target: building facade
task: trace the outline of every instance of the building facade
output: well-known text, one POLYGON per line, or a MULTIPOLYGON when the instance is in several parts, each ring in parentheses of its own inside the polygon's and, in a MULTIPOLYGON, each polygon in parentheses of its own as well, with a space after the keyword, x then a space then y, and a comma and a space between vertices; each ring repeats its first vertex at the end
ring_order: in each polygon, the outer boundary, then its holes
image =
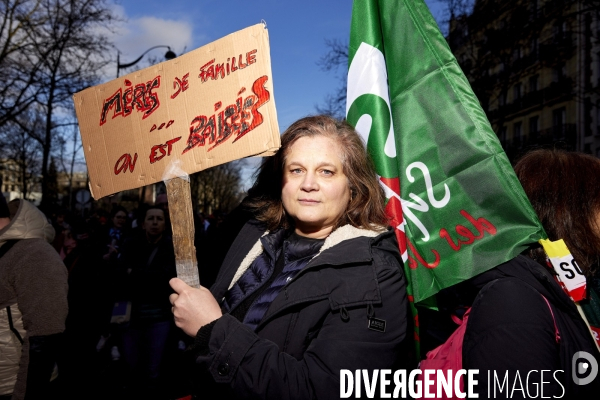
POLYGON ((0 189, 7 201, 10 201, 19 198, 25 198, 37 205, 39 205, 41 200, 41 186, 39 177, 31 177, 30 174, 24 174, 22 168, 16 161, 9 159, 0 159, 0 189))
POLYGON ((581 151, 600 157, 600 0, 515 0, 508 2, 489 0, 475 0, 472 11, 468 14, 456 15, 451 18, 448 41, 451 48, 480 101, 509 158, 514 161, 527 150, 537 147, 555 147, 581 151))
MULTIPOLYGON (((9 159, 0 159, 0 188, 8 202, 18 198, 24 198, 39 206, 42 197, 41 188, 41 176, 38 175, 34 176, 28 171, 24 172, 22 167, 15 160, 9 159)), ((87 172, 74 172, 72 178, 70 174, 62 173, 57 173, 58 199, 65 206, 69 206, 69 195, 75 196, 78 191, 88 189, 88 179, 87 172)))

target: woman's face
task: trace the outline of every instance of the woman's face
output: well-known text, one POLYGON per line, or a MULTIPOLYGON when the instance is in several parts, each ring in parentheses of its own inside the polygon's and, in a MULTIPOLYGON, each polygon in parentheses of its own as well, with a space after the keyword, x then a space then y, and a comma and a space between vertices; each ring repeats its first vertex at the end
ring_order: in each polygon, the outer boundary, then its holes
POLYGON ((127 216, 125 212, 121 211, 118 211, 114 216, 112 220, 114 228, 119 228, 119 229, 123 227, 126 221, 127 216))
POLYGON ((143 226, 148 236, 156 237, 160 235, 164 232, 165 228, 165 219, 163 210, 157 209, 149 209, 146 213, 143 226))
POLYGON ((328 236, 336 223, 346 210, 350 199, 350 192, 348 180, 343 171, 341 150, 335 140, 322 136, 314 137, 301 137, 289 148, 284 167, 282 187, 282 200, 285 211, 295 222, 295 231, 300 235, 313 238, 324 238, 328 236))

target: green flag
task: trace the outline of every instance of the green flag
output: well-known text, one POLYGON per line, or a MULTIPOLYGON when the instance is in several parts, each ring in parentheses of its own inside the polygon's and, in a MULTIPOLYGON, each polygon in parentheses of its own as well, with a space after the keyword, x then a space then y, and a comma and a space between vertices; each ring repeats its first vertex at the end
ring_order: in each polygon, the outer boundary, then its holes
POLYGON ((442 289, 472 277, 512 258, 546 235, 477 99, 425 3, 421 0, 355 0, 353 6, 349 59, 347 103, 347 119, 365 139, 388 198, 387 209, 393 219, 414 302, 422 302, 442 289))

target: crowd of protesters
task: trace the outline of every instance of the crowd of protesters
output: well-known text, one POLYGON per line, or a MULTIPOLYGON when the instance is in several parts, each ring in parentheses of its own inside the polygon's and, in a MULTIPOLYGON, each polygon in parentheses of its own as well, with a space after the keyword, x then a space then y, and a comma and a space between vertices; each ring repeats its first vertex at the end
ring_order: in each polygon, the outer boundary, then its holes
MULTIPOLYGON (((343 205, 326 211, 356 224, 348 209, 380 195, 377 182, 369 177, 372 193, 358 197, 353 178, 333 180, 331 170, 317 177, 324 164, 339 174, 348 158, 340 155, 351 147, 338 144, 339 136, 357 136, 344 125, 319 119, 307 122, 284 137, 282 152, 266 163, 247 199, 226 218, 195 214, 195 243, 202 289, 190 288, 177 278, 166 195, 157 196, 155 203, 130 210, 115 204, 110 211, 99 209, 84 218, 64 212, 48 217, 27 201, 0 199, 0 321, 9 320, 11 342, 4 341, 0 324, 0 400, 48 398, 180 399, 209 387, 234 398, 263 398, 336 398, 338 369, 351 362, 371 368, 416 368, 409 332, 410 323, 397 244, 388 227, 372 225, 373 233, 361 228, 366 222, 347 228, 327 225, 326 237, 314 237, 314 214, 296 207, 296 197, 328 190, 332 202, 343 205), (384 283, 389 278, 397 287, 387 293, 393 307, 382 307, 379 289, 371 300, 365 288, 384 283), (263 221, 248 220, 264 211, 265 192, 278 222, 265 235, 263 221), (267 312, 281 291, 291 305, 276 314, 267 312), (287 169, 281 187, 274 187, 270 163, 287 169), (298 292, 297 275, 306 279, 306 264, 318 273, 298 292), (376 280, 368 273, 377 253, 383 266, 376 280), (358 268, 353 276, 338 276, 341 270, 358 268), (372 321, 383 321, 383 329, 372 329, 372 321), (13 349, 28 348, 25 359, 13 349), (332 301, 347 302, 332 310, 332 301), (16 370, 11 376, 5 364, 11 364, 16 370), (294 383, 303 388, 288 386, 292 374, 294 383), (326 280, 319 274, 329 269, 326 280), (359 259, 353 253, 363 248, 359 259)), ((471 308, 461 354, 463 367, 485 371, 508 371, 511 380, 532 370, 564 371, 548 388, 551 393, 586 398, 599 390, 600 379, 584 385, 575 380, 574 354, 586 353, 596 364, 600 354, 582 314, 596 327, 598 323, 596 306, 599 291, 600 227, 600 160, 580 153, 540 150, 527 154, 514 168, 550 239, 564 238, 579 261, 588 283, 588 298, 581 313, 556 281, 537 243, 514 259, 438 294, 440 312, 433 316, 422 314, 421 335, 444 343, 453 330, 436 329, 458 309, 471 308)), ((358 145, 355 156, 367 162, 358 145)), ((422 340, 423 354, 433 346, 422 340)), ((527 393, 535 383, 526 382, 527 393)), ((485 384, 478 392, 484 398, 485 384)))
MULTIPOLYGON (((69 294, 68 298, 69 310, 64 337, 60 379, 55 386, 57 391, 69 398, 80 398, 82 386, 90 388, 101 386, 100 390, 109 390, 112 397, 135 398, 173 398, 186 392, 184 376, 177 376, 179 359, 190 340, 174 326, 168 295, 172 292, 168 281, 176 276, 175 259, 166 195, 158 194, 154 205, 143 204, 140 208, 130 211, 119 205, 114 205, 111 211, 96 210, 85 219, 58 213, 53 221, 57 234, 53 244, 60 255, 68 271, 69 294)), ((214 247, 215 231, 223 217, 196 213, 195 244, 200 265, 202 284, 210 284, 216 275, 216 268, 206 250, 214 247)))
MULTIPOLYGON (((180 359, 190 340, 174 326, 168 295, 172 292, 168 281, 176 276, 175 259, 166 196, 158 194, 154 205, 142 204, 138 209, 128 210, 115 203, 110 210, 97 209, 85 216, 62 211, 47 217, 29 202, 17 200, 7 204, 2 196, 0 202, 10 209, 23 206, 38 218, 31 224, 40 232, 37 247, 28 251, 42 258, 30 263, 33 274, 52 286, 57 293, 45 295, 33 287, 28 291, 32 306, 42 312, 53 304, 54 310, 46 310, 58 321, 54 326, 51 318, 41 320, 48 327, 35 327, 40 333, 41 341, 54 340, 49 360, 55 359, 39 373, 45 377, 53 367, 52 379, 48 385, 38 383, 34 385, 39 393, 50 393, 61 398, 175 398, 186 393, 185 377, 179 374, 180 359)), ((220 214, 206 216, 198 211, 195 223, 196 229, 195 242, 203 284, 210 285, 217 275, 210 250, 215 248, 216 231, 223 218, 220 214)), ((7 372, 7 380, 0 372, 0 399, 19 399, 27 389, 28 397, 31 389, 7 372)), ((20 307, 30 305, 20 301, 9 308, 11 325, 21 323, 20 307)), ((20 351, 16 351, 11 361, 16 371, 20 362, 20 351)), ((8 225, 10 212, 0 210, 8 225)), ((20 333, 23 338, 28 338, 24 328, 20 333)), ((20 292, 12 296, 26 299, 20 292)), ((30 357, 30 364, 36 360, 30 357)))

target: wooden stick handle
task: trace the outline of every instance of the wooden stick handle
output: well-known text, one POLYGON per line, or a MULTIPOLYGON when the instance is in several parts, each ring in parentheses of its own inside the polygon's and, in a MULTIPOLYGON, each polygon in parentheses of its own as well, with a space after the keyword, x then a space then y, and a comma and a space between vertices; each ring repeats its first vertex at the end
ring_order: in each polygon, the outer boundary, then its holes
POLYGON ((194 242, 194 222, 192 206, 190 184, 188 180, 178 177, 165 181, 167 192, 169 211, 171 222, 177 272, 177 276, 189 285, 196 288, 200 287, 200 281, 195 249, 194 242))

